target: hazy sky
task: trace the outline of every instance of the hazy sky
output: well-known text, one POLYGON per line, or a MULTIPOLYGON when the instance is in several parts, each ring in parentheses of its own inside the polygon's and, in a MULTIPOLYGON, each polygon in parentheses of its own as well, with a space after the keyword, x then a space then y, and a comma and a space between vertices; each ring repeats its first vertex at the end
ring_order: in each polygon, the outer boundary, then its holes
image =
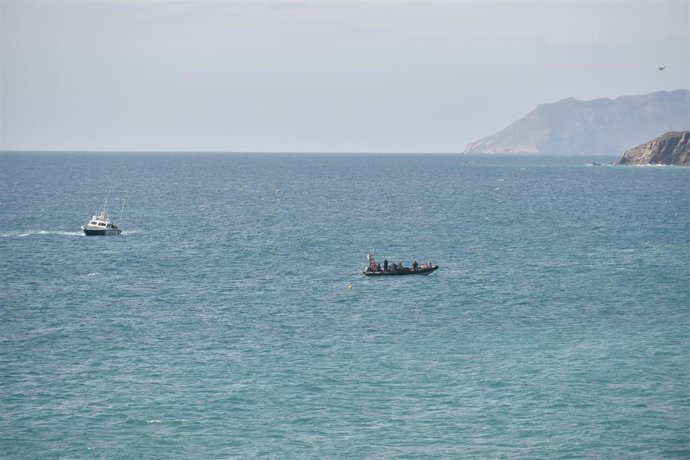
POLYGON ((0 0, 0 150, 85 150, 291 152, 460 152, 471 142, 505 127, 540 104, 571 97, 589 99, 690 88, 690 1, 402 1, 67 0, 0 0))

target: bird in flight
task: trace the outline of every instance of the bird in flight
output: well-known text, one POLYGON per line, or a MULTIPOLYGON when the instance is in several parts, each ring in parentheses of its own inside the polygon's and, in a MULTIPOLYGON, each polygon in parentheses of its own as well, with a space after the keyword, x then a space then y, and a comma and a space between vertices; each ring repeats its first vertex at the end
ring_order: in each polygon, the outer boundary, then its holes
POLYGON ((659 71, 663 71, 665 68, 665 66, 662 66, 658 68, 659 71))

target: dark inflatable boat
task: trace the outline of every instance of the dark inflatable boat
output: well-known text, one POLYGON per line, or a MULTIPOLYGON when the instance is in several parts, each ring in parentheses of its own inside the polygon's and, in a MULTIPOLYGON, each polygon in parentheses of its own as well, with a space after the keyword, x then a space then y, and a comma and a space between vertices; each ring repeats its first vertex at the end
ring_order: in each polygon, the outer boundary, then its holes
POLYGON ((409 275, 428 274, 438 269, 440 267, 437 265, 432 266, 422 266, 415 268, 398 268, 394 270, 390 268, 390 266, 388 270, 372 270, 371 268, 367 267, 363 273, 364 275, 369 276, 400 276, 409 275))

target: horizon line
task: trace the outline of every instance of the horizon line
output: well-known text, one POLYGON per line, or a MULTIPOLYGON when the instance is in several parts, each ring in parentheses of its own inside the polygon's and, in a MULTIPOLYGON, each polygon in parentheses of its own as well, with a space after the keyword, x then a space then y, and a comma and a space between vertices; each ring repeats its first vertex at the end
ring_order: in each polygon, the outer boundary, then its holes
POLYGON ((390 151, 368 152, 328 151, 248 151, 192 150, 67 150, 57 149, 43 150, 23 149, 21 150, 0 150, 0 155, 9 154, 189 154, 212 155, 434 155, 438 156, 445 155, 503 156, 597 156, 618 155, 618 153, 597 152, 591 153, 568 154, 529 152, 493 153, 468 151, 450 152, 400 152, 390 151))

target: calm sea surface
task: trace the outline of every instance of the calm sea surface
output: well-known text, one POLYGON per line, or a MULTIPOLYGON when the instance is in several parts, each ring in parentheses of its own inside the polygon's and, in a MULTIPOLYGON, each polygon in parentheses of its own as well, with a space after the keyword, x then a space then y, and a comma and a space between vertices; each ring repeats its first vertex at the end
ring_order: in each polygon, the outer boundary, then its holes
POLYGON ((0 167, 0 456, 4 458, 601 458, 690 458, 690 167, 590 167, 591 159, 451 156, 104 154, 1 154, 0 167), (432 261, 442 268, 429 276, 371 279, 361 275, 368 250, 393 262, 432 261), (84 237, 79 228, 102 204, 108 190, 111 215, 125 231, 121 237, 84 237), (122 219, 119 210, 126 191, 128 196, 122 219))

